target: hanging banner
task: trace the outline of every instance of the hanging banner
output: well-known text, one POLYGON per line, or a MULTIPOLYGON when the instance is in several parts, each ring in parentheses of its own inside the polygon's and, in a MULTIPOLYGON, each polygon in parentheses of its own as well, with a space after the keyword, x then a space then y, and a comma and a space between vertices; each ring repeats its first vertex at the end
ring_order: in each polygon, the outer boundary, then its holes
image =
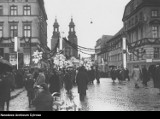
POLYGON ((17 52, 19 51, 20 47, 20 41, 17 36, 16 38, 15 36, 14 41, 14 51, 17 52))

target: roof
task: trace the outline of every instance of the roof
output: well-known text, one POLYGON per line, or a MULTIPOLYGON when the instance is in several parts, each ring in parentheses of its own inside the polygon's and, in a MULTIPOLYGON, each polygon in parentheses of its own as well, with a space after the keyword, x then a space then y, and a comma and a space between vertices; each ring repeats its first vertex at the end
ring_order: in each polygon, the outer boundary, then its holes
POLYGON ((119 32, 116 33, 108 42, 109 42, 114 39, 122 35, 123 35, 124 31, 124 27, 120 29, 119 32))

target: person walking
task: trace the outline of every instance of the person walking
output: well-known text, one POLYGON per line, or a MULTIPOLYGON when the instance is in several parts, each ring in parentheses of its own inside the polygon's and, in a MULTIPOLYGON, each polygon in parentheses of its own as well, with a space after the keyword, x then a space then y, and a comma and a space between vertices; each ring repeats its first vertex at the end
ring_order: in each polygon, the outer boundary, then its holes
POLYGON ((12 91, 15 87, 15 83, 14 78, 12 74, 13 73, 7 72, 9 73, 6 73, 1 76, 0 89, 0 110, 3 111, 9 111, 9 109, 10 103, 9 105, 11 98, 11 89, 12 91), (5 103, 6 105, 6 110, 5 107, 5 103))
POLYGON ((93 84, 95 79, 95 71, 92 65, 90 72, 89 70, 89 76, 90 80, 89 78, 91 84, 93 84))
POLYGON ((132 76, 135 82, 135 88, 139 88, 138 82, 139 82, 141 78, 141 74, 138 64, 136 67, 135 65, 133 71, 132 76))
POLYGON ((142 76, 143 84, 146 88, 147 86, 147 84, 149 80, 149 73, 145 65, 142 69, 142 76))
POLYGON ((38 85, 40 85, 46 83, 45 78, 46 80, 44 72, 42 72, 44 71, 40 69, 39 72, 39 74, 36 81, 35 82, 35 86, 38 85))
POLYGON ((110 74, 111 77, 113 82, 115 82, 116 78, 116 72, 115 68, 112 68, 110 74))
POLYGON ((26 78, 25 83, 25 87, 27 91, 28 100, 29 104, 29 108, 31 108, 31 105, 34 98, 34 80, 30 72, 26 72, 26 78))
POLYGON ((79 70, 76 78, 76 82, 78 87, 78 92, 80 96, 80 100, 83 100, 86 95, 86 93, 89 77, 88 79, 88 74, 87 74, 84 66, 82 66, 79 70))
POLYGON ((71 74, 72 73, 68 70, 67 69, 64 77, 65 89, 66 89, 68 94, 72 93, 71 92, 72 87, 73 89, 73 84, 71 74))
POLYGON ((55 93, 55 92, 59 93, 61 88, 60 80, 58 75, 56 71, 54 69, 49 80, 49 90, 51 94, 55 93))
POLYGON ((125 70, 125 80, 128 79, 126 80, 130 81, 129 71, 127 67, 125 70))
POLYGON ((98 84, 100 84, 100 80, 101 76, 100 77, 100 72, 97 67, 95 73, 95 77, 96 79, 98 84))
POLYGON ((34 87, 34 91, 35 97, 38 95, 39 91, 38 92, 38 87, 42 84, 46 83, 45 78, 45 77, 44 73, 42 69, 40 69, 39 72, 37 79, 35 79, 34 87))
POLYGON ((48 85, 45 83, 40 85, 38 91, 39 89, 39 94, 37 96, 33 101, 32 103, 34 107, 35 105, 35 111, 53 111, 53 107, 52 109, 53 103, 53 98, 50 92, 49 91, 48 85))
POLYGON ((160 65, 157 65, 155 69, 155 75, 154 84, 154 88, 155 88, 159 89, 159 94, 160 96, 160 65))

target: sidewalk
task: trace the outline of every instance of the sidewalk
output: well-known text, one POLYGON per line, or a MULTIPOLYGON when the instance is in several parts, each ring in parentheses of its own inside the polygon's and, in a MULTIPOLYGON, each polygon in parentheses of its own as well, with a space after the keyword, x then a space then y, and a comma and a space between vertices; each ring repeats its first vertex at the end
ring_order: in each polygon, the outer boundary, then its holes
POLYGON ((25 91, 25 88, 21 88, 23 89, 15 89, 15 90, 11 92, 11 100, 15 99, 16 98, 22 93, 25 91))
POLYGON ((28 107, 28 102, 27 93, 25 89, 20 89, 18 90, 17 90, 13 92, 12 93, 12 100, 10 102, 10 111, 30 111, 30 109, 28 107))

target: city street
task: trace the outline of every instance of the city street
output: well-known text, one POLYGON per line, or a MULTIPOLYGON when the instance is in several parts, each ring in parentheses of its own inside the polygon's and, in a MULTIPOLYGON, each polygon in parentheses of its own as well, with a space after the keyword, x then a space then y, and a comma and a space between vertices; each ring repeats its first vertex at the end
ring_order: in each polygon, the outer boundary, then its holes
MULTIPOLYGON (((141 85, 141 88, 137 89, 134 88, 134 84, 133 81, 129 82, 120 83, 118 82, 114 83, 113 84, 111 79, 101 79, 101 84, 97 84, 95 80, 95 85, 89 85, 88 87, 87 96, 83 102, 79 101, 79 96, 77 92, 77 87, 74 87, 72 91, 72 96, 68 96, 71 98, 68 98, 65 91, 62 91, 63 99, 66 101, 70 99, 74 99, 73 100, 81 111, 160 111, 160 95, 158 95, 158 90, 153 88, 152 80, 149 84, 149 88, 146 88, 141 85)), ((11 101, 11 104, 10 111, 29 111, 27 99, 26 95, 26 91, 24 91, 16 98, 11 101)))

